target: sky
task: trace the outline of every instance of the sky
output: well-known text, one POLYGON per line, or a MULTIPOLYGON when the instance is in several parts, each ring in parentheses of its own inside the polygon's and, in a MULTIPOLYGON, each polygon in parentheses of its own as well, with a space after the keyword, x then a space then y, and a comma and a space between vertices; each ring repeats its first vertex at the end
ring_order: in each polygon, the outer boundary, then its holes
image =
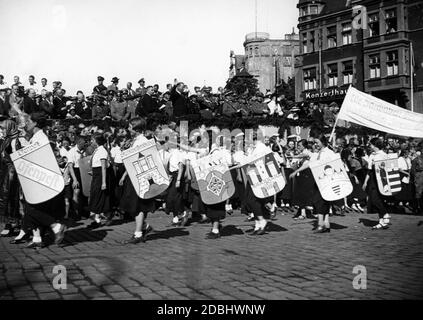
MULTIPOLYGON (((104 84, 108 86, 113 76, 120 78, 119 87, 125 87, 128 81, 132 82, 134 88, 138 87, 137 81, 144 77, 147 85, 159 84, 161 89, 176 79, 185 82, 191 89, 195 86, 212 86, 214 91, 220 86, 224 86, 228 77, 230 49, 239 55, 244 53, 243 44, 246 34, 255 31, 255 0, 155 0, 151 1, 139 0, 0 0, 1 43, 0 50, 0 74, 4 74, 6 83, 12 83, 14 74, 20 76, 21 82, 26 83, 29 75, 34 75, 38 84, 43 76, 50 81, 60 80, 69 95, 75 95, 78 88, 90 95, 99 75, 105 78, 104 84)), ((269 32, 272 38, 281 38, 298 24, 297 0, 257 0, 258 31, 269 32)))

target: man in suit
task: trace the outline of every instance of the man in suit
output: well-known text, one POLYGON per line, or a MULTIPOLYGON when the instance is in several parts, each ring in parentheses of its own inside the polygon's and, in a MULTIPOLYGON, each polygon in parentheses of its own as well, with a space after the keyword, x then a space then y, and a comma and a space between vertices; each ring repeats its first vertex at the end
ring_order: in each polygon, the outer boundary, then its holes
POLYGON ((179 117, 187 114, 188 112, 188 108, 187 99, 183 91, 184 85, 184 83, 180 82, 179 82, 172 88, 171 93, 170 99, 172 103, 173 107, 173 114, 175 117, 179 117))
POLYGON ((35 90, 32 88, 31 87, 28 91, 27 97, 26 95, 24 98, 23 109, 25 113, 30 114, 39 111, 39 107, 36 102, 35 98, 36 94, 35 90))
POLYGON ((23 105, 24 101, 22 89, 16 83, 12 85, 12 92, 7 98, 10 107, 9 110, 9 116, 11 117, 15 117, 20 113, 23 111, 23 105))
POLYGON ((143 117, 159 112, 158 107, 158 105, 156 101, 153 97, 153 87, 149 85, 146 89, 146 93, 142 98, 138 104, 137 108, 136 109, 136 115, 139 116, 143 117))
POLYGON ((7 88, 0 88, 0 116, 8 117, 9 111, 9 106, 7 102, 6 95, 7 88))
POLYGON ((45 89, 44 88, 41 92, 40 111, 44 112, 48 118, 55 118, 55 113, 54 115, 55 108, 53 102, 53 97, 51 92, 49 92, 45 89))
POLYGON ((60 119, 65 119, 67 112, 67 108, 66 103, 67 99, 64 96, 64 90, 62 89, 58 89, 57 91, 56 89, 56 94, 53 100, 54 107, 55 111, 54 114, 60 119))

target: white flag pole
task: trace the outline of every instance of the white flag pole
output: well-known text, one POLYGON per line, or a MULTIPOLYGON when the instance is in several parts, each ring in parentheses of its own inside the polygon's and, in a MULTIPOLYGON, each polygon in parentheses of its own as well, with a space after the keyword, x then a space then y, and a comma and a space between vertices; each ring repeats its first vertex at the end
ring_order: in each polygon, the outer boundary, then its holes
MULTIPOLYGON (((334 136, 336 127, 339 120, 339 117, 341 113, 342 109, 342 104, 341 107, 336 118, 336 120, 333 127, 329 140, 329 144, 331 142, 334 136)), ((348 90, 347 93, 348 94, 349 89, 353 86, 351 85, 350 85, 348 90)))

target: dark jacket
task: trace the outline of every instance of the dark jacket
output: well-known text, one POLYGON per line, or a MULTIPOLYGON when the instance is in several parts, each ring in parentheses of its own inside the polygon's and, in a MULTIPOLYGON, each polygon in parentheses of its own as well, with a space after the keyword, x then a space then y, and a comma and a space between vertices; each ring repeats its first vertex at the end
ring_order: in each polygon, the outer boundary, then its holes
POLYGON ((136 109, 136 115, 144 117, 153 113, 155 113, 159 112, 158 107, 158 105, 155 99, 149 95, 145 94, 138 104, 138 105, 136 109))
POLYGON ((47 116, 51 118, 55 118, 55 114, 54 114, 55 109, 54 104, 49 101, 46 99, 42 99, 40 103, 39 109, 44 112, 47 116))
POLYGON ((25 113, 30 114, 34 113, 35 112, 39 111, 39 107, 36 102, 35 99, 32 99, 26 96, 24 99, 23 109, 25 113))
POLYGON ((63 98, 56 97, 53 99, 54 109, 55 107, 55 112, 54 112, 59 119, 64 119, 66 116, 67 112, 67 108, 66 103, 67 99, 63 98))
POLYGON ((187 114, 188 112, 188 105, 186 96, 176 91, 176 87, 173 87, 171 91, 170 101, 172 102, 173 108, 173 114, 175 117, 179 117, 187 114))

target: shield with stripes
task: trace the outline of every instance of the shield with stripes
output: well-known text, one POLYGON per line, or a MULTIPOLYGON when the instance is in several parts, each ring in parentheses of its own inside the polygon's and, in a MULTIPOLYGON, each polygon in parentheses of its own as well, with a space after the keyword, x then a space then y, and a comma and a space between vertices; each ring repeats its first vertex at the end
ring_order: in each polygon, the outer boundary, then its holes
POLYGON ((310 163, 310 168, 319 190, 323 199, 327 201, 336 201, 344 198, 353 192, 353 186, 347 173, 346 168, 339 155, 332 160, 323 162, 324 161, 314 161, 310 163))
POLYGON ((15 166, 25 199, 29 204, 37 204, 45 202, 59 195, 64 190, 64 180, 55 156, 51 147, 48 141, 44 142, 36 142, 11 154, 11 158, 15 166))
POLYGON ((397 154, 388 154, 386 158, 381 160, 374 161, 376 177, 378 188, 381 194, 385 196, 392 196, 401 191, 401 180, 399 171, 398 158, 397 154))
POLYGON ((252 188, 252 190, 255 196, 262 199, 273 196, 279 192, 285 187, 286 181, 279 165, 272 152, 265 155, 246 159, 246 163, 241 168, 248 180, 252 188))

